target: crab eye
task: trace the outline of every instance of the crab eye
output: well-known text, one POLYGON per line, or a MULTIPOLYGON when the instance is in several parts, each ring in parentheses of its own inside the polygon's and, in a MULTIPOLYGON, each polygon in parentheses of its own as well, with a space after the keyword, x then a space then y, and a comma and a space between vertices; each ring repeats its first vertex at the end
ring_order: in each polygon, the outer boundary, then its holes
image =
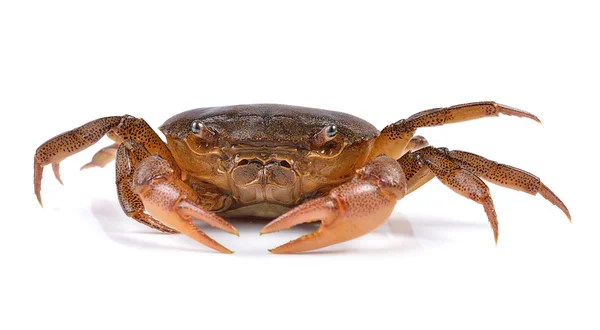
POLYGON ((340 153, 343 148, 343 144, 341 140, 338 136, 338 127, 332 124, 324 127, 318 132, 311 137, 310 144, 311 148, 317 153, 325 156, 332 157, 340 153))
POLYGON ((192 133, 196 134, 200 134, 202 130, 205 126, 204 125, 201 121, 195 120, 197 121, 193 121, 191 125, 191 129, 192 133))
POLYGON ((203 122, 199 120, 196 120, 192 122, 191 126, 191 130, 193 134, 200 138, 204 140, 213 140, 215 136, 215 132, 209 127, 206 126, 203 122))
POLYGON ((338 133, 338 129, 336 125, 328 125, 324 127, 311 138, 311 145, 314 147, 321 147, 331 141, 336 137, 338 133))
POLYGON ((338 132, 338 130, 336 125, 330 125, 325 128, 326 137, 327 136, 328 138, 332 138, 336 136, 338 132))

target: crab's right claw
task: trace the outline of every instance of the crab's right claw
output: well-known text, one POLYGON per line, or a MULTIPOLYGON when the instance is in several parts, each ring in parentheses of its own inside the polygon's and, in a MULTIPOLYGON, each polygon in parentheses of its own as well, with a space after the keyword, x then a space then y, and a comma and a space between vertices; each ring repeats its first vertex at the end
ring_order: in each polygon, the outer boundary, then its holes
POLYGON ((398 199, 405 195, 405 186, 404 175, 396 162, 387 156, 380 156, 361 169, 352 181, 331 190, 328 196, 323 197, 308 201, 296 207, 269 223, 261 230, 261 234, 270 233, 290 228, 298 224, 317 221, 321 220, 321 225, 317 231, 299 238, 269 251, 273 253, 294 253, 317 249, 356 238, 366 234, 377 228, 388 219, 398 199))

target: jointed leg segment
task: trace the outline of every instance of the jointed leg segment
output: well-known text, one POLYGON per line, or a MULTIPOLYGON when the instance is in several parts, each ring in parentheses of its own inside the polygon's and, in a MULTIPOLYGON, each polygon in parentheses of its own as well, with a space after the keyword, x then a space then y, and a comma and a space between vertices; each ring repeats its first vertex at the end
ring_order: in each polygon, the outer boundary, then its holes
MULTIPOLYGON (((437 149, 432 147, 428 147, 414 153, 410 152, 406 154, 398 161, 402 167, 408 169, 406 176, 409 183, 420 186, 427 182, 434 176, 455 192, 474 201, 483 206, 494 233, 494 238, 497 243, 498 237, 498 224, 497 217, 492 199, 488 187, 482 180, 472 173, 462 168, 437 149), (416 177, 413 175, 420 172, 421 178, 416 177)), ((409 187, 410 192, 415 191, 409 187)))
POLYGON ((547 187, 543 184, 539 178, 532 174, 517 168, 495 162, 474 154, 462 151, 448 151, 444 149, 447 155, 463 168, 466 169, 488 181, 498 185, 528 193, 532 195, 540 194, 546 199, 561 209, 571 221, 571 217, 569 211, 561 200, 547 187))
POLYGON ((157 154, 169 162, 173 169, 179 173, 179 169, 176 164, 174 159, 167 147, 161 139, 143 119, 127 115, 123 116, 115 116, 102 118, 94 120, 70 131, 58 135, 42 144, 36 151, 34 158, 34 191, 41 206, 42 204, 40 192, 41 190, 41 183, 44 165, 52 164, 55 176, 60 182, 59 165, 61 161, 70 156, 86 149, 97 142, 105 135, 119 143, 125 140, 130 140, 142 143, 147 150, 153 154, 157 154))
POLYGON ((540 122, 536 116, 527 112, 493 102, 477 102, 442 108, 438 108, 422 111, 415 114, 406 119, 400 120, 393 124, 386 126, 376 140, 374 147, 371 153, 371 158, 375 157, 380 154, 385 154, 395 159, 400 158, 407 149, 407 145, 419 127, 425 127, 440 126, 445 124, 461 122, 480 118, 498 116, 501 114, 527 118, 540 122))
POLYGON ((405 171, 409 193, 415 190, 435 176, 443 183, 456 192, 475 201, 483 206, 493 230, 496 242, 498 238, 498 222, 492 199, 487 186, 479 177, 491 182, 512 189, 526 192, 534 195, 538 193, 562 210, 569 219, 571 219, 569 212, 564 203, 535 176, 522 170, 506 165, 500 164, 477 155, 461 151, 449 151, 445 148, 427 147, 417 151, 405 154, 398 162, 405 171))

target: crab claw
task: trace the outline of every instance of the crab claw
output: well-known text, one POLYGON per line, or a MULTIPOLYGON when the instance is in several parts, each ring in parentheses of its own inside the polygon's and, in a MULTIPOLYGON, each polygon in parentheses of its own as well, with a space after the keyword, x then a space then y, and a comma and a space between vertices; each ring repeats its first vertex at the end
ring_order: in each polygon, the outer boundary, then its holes
MULTIPOLYGON (((165 225, 178 231, 192 239, 214 250, 224 253, 232 253, 234 252, 220 244, 194 225, 192 217, 205 222, 210 225, 232 234, 239 236, 238 231, 229 223, 214 213, 204 210, 194 203, 186 200, 178 200, 173 205, 169 205, 148 194, 143 194, 142 198, 144 205, 152 216, 156 218, 165 225)), ((153 187, 151 195, 163 192, 169 194, 173 194, 172 186, 165 185, 153 187)))
POLYGON ((321 221, 321 225, 317 231, 299 238, 269 251, 273 253, 294 253, 317 249, 356 238, 372 231, 386 221, 392 212, 398 199, 406 193, 404 175, 395 161, 387 157, 379 157, 361 169, 353 180, 331 190, 327 196, 308 201, 296 207, 269 223, 261 230, 261 234, 270 233, 289 228, 302 223, 321 221))
POLYGON ((196 241, 208 247, 220 252, 229 254, 233 252, 214 240, 193 224, 193 217, 212 226, 232 234, 239 236, 238 232, 234 226, 213 212, 204 209, 199 205, 196 193, 188 186, 176 177, 168 163, 158 155, 153 155, 142 160, 134 173, 132 191, 138 194, 145 208, 153 218, 168 227, 176 230, 196 241))
POLYGON ((222 253, 232 254, 233 252, 222 245, 204 233, 204 232, 194 225, 192 218, 196 218, 212 226, 232 234, 239 236, 238 231, 230 224, 222 218, 211 212, 202 209, 193 202, 180 198, 170 201, 165 201, 163 196, 157 195, 163 193, 170 199, 179 192, 172 185, 167 182, 155 183, 155 186, 142 193, 142 200, 149 213, 163 224, 184 234, 194 240, 210 248, 222 253))

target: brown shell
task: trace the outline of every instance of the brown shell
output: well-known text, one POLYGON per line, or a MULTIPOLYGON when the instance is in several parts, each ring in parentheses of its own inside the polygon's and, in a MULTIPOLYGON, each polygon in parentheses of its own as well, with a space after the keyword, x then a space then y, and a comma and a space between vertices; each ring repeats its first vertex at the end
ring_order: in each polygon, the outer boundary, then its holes
POLYGON ((273 104, 251 104, 193 109, 174 116, 167 120, 160 128, 163 133, 179 139, 185 139, 191 132, 191 125, 194 120, 201 120, 206 126, 211 128, 218 133, 220 137, 228 140, 233 143, 270 142, 276 144, 305 144, 308 139, 327 125, 336 125, 340 136, 348 143, 372 139, 380 133, 373 125, 358 117, 341 112, 296 106, 273 104))

